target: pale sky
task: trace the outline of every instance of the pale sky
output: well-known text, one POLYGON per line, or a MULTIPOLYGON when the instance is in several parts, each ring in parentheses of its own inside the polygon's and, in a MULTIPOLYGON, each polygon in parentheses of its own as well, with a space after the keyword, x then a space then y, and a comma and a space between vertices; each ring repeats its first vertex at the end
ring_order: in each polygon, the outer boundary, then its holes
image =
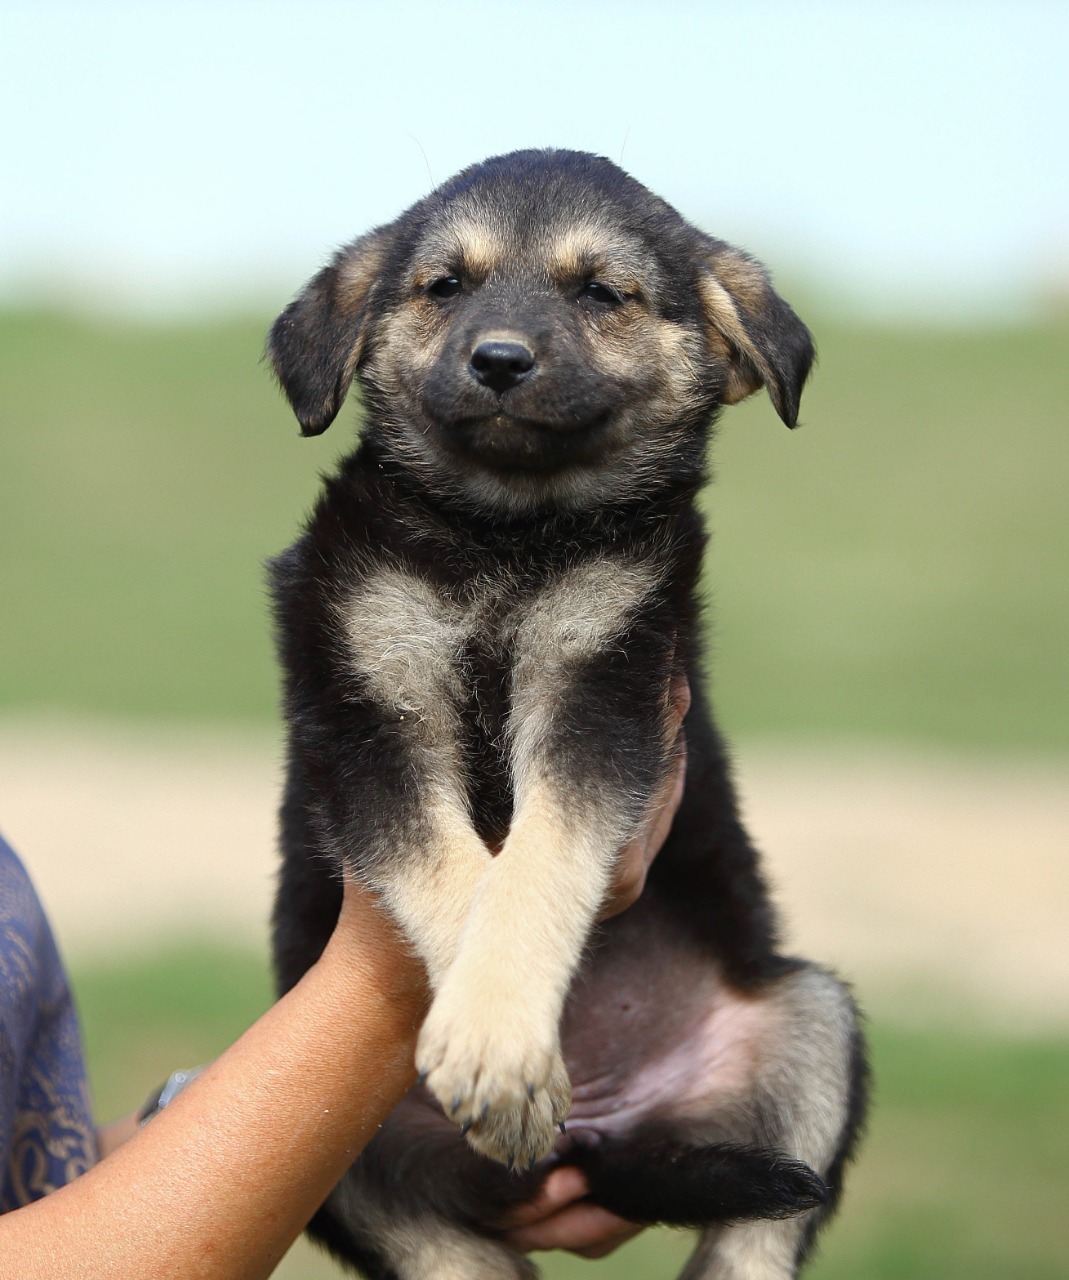
POLYGON ((487 155, 534 144, 575 147, 609 155, 705 229, 748 248, 786 276, 865 308, 982 316, 1069 294, 1069 3, 876 3, 760 0, 727 3, 444 0, 377 3, 104 2, 100 0, 0 0, 0 304, 46 293, 86 305, 162 312, 287 297, 339 243, 400 212, 435 182, 487 155))

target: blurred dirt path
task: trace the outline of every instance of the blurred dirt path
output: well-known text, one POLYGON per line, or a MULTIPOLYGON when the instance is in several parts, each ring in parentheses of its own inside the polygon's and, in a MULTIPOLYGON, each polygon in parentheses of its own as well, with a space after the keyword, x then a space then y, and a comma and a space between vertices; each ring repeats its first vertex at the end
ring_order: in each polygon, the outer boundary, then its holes
MULTIPOLYGON (((922 1010, 929 995, 943 1009, 948 991, 980 1013, 1023 1025, 1069 1023, 1069 771, 1064 764, 978 763, 937 756, 897 755, 864 747, 844 752, 749 747, 738 751, 743 805, 784 911, 790 947, 835 966, 861 986, 895 992, 922 1010)), ((263 945, 273 884, 278 752, 269 741, 197 732, 166 734, 9 720, 0 724, 0 828, 30 868, 66 954, 77 957, 203 932, 263 945)))

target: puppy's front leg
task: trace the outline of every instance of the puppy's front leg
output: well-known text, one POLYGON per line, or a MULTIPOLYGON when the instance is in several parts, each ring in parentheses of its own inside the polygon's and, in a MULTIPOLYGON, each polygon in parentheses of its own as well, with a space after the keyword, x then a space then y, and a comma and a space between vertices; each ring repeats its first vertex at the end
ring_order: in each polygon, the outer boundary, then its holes
POLYGON ((367 876, 401 926, 426 966, 432 990, 438 991, 453 961, 476 888, 492 861, 489 851, 475 831, 457 789, 450 785, 443 794, 429 796, 422 820, 428 836, 421 849, 407 849, 405 859, 367 876))
POLYGON ((480 878, 455 958, 432 1006, 419 1041, 416 1063, 448 1113, 471 1129, 469 1139, 475 1148, 498 1159, 532 1162, 552 1149, 555 1126, 565 1119, 571 1091, 559 1050, 559 1023, 565 995, 607 890, 617 852, 634 834, 668 766, 667 734, 670 651, 650 628, 638 628, 634 617, 649 589, 649 577, 604 562, 575 571, 537 599, 516 626, 510 750, 515 800, 514 822, 503 848, 480 878))
POLYGON ((608 885, 614 856, 622 840, 618 829, 605 829, 594 810, 577 803, 547 777, 529 779, 519 803, 511 833, 502 850, 480 878, 456 956, 435 999, 418 1043, 417 1064, 446 1110, 459 1123, 472 1125, 468 1140, 476 1150, 501 1161, 531 1163, 551 1151, 557 1126, 566 1119, 571 1087, 560 1054, 558 1027, 565 995, 608 885))
POLYGON ((338 719, 345 712, 333 706, 334 728, 317 736, 330 744, 329 764, 318 771, 334 777, 327 827, 342 835, 334 842, 350 853, 350 865, 378 891, 427 966, 432 988, 437 989, 454 957, 477 883, 492 857, 473 826, 466 799, 457 707, 465 693, 458 671, 458 658, 474 625, 469 606, 458 603, 418 577, 390 568, 369 575, 335 607, 336 618, 348 640, 348 671, 337 682, 356 681, 345 702, 352 725, 338 719), (346 762, 343 744, 351 738, 357 758, 346 762))

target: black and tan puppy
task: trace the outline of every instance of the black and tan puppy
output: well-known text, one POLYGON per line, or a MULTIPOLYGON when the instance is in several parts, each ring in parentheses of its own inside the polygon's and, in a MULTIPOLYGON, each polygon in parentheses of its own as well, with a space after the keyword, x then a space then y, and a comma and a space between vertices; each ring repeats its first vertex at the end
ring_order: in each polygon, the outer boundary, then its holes
POLYGON ((274 324, 268 348, 305 434, 326 430, 357 377, 367 413, 362 442, 329 481, 301 539, 273 565, 290 741, 275 945, 280 985, 288 989, 321 951, 338 913, 341 875, 357 876, 379 892, 427 966, 435 996, 417 1047, 421 1080, 327 1202, 313 1229, 371 1277, 436 1280, 530 1276, 533 1267, 501 1244, 495 1229, 507 1205, 528 1196, 555 1161, 581 1165, 599 1202, 626 1217, 705 1228, 686 1277, 763 1280, 794 1276, 818 1225, 834 1204, 862 1112, 864 1068, 855 1011, 844 987, 821 970, 778 954, 774 916, 736 805, 724 752, 700 692, 696 587, 705 535, 696 508, 711 423, 720 409, 763 386, 791 427, 813 356, 810 335, 752 259, 691 227, 671 208, 605 159, 566 151, 522 151, 464 171, 393 222, 346 246, 274 324), (666 730, 670 686, 686 676, 692 688, 685 799, 639 904, 595 931, 617 852, 636 831, 674 761, 666 730))

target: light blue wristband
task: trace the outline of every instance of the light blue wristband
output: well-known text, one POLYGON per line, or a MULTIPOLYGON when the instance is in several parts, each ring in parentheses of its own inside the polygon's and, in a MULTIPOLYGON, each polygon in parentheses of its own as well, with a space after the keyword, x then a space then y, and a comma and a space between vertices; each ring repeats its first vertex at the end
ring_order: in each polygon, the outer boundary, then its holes
POLYGON ((137 1118, 139 1127, 144 1125, 163 1109, 196 1078, 203 1072, 203 1066, 195 1068, 175 1071, 158 1090, 152 1093, 139 1113, 137 1118))

